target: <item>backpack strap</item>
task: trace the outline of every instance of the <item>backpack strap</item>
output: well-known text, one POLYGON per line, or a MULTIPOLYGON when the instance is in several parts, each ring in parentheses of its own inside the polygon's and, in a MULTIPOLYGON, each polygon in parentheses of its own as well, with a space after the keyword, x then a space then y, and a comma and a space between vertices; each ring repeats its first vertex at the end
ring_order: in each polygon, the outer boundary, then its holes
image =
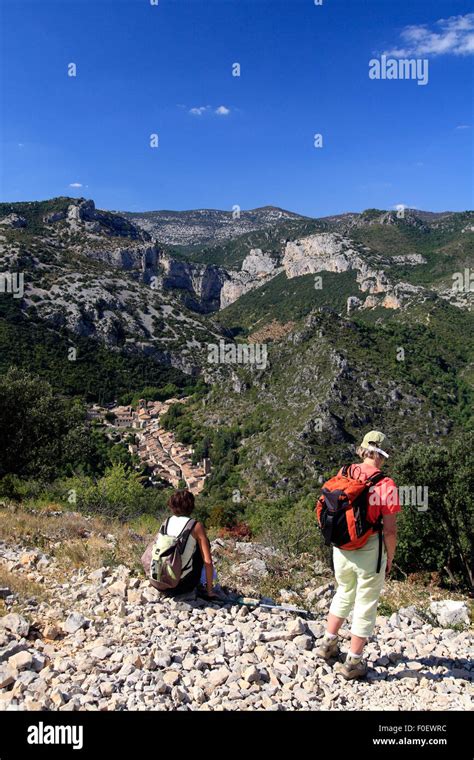
POLYGON ((161 526, 159 533, 163 535, 167 535, 168 524, 171 516, 169 516, 166 520, 161 526))
POLYGON ((351 464, 353 463, 344 465, 341 471, 341 474, 346 477, 352 478, 358 480, 361 474, 361 470, 358 464, 351 464), (358 468, 359 472, 357 474, 356 471, 358 468))
POLYGON ((181 554, 183 553, 189 537, 196 524, 197 521, 192 518, 190 518, 183 528, 178 537, 179 550, 181 554))
POLYGON ((370 486, 374 485, 383 479, 387 477, 383 472, 379 470, 376 473, 366 480, 366 484, 370 487, 370 486))
POLYGON ((179 538, 183 535, 185 531, 187 531, 190 525, 191 522, 192 524, 189 532, 191 532, 191 531, 196 523, 197 522, 193 518, 189 518, 187 522, 184 525, 182 529, 178 535, 178 539, 179 538))
POLYGON ((380 516, 374 526, 374 530, 376 530, 378 534, 378 555, 376 571, 377 575, 380 571, 381 567, 382 554, 383 536, 383 523, 382 516, 380 516))
MULTIPOLYGON (((383 535, 383 519, 381 514, 375 523, 372 527, 378 534, 378 555, 376 571, 378 575, 379 571, 380 573, 382 557, 383 535)), ((366 482, 369 488, 375 485, 387 476, 383 472, 379 470, 370 478, 366 482)))

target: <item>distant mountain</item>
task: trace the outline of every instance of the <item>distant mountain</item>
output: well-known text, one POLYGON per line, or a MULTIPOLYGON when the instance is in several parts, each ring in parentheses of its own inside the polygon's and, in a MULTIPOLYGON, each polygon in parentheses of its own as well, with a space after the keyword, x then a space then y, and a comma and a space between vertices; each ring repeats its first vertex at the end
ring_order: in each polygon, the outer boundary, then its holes
POLYGON ((268 228, 287 220, 305 218, 298 214, 275 207, 268 206, 250 210, 242 210, 226 211, 210 209, 179 211, 118 212, 125 218, 130 220, 139 227, 149 233, 161 243, 174 246, 192 247, 222 242, 244 234, 268 228))
MULTIPOLYGON (((179 380, 182 374, 194 376, 201 371, 206 344, 223 336, 220 329, 186 307, 179 291, 163 286, 163 274, 168 260, 145 232, 117 214, 96 210, 93 200, 58 198, 46 202, 0 204, 0 272, 7 273, 6 292, 0 299, 0 365, 3 369, 16 360, 28 367, 42 371, 49 365, 54 381, 57 368, 71 380, 71 387, 84 387, 81 371, 93 377, 103 376, 104 350, 111 355, 110 369, 117 377, 117 383, 108 383, 112 394, 114 387, 153 385, 179 380), (24 291, 16 296, 8 291, 8 273, 22 274, 24 291), (77 349, 77 360, 68 361, 69 348, 77 349)), ((86 386, 91 396, 104 390, 87 381, 86 386)))
POLYGON ((453 276, 465 273, 474 261, 474 212, 433 214, 406 209, 402 219, 393 211, 375 210, 313 220, 271 208, 243 213, 256 215, 249 223, 263 226, 246 232, 225 212, 162 212, 167 225, 178 223, 179 249, 143 228, 133 216, 98 210, 90 199, 56 198, 45 202, 0 204, 0 272, 24 274, 24 291, 18 299, 7 293, 0 300, 0 369, 17 362, 46 376, 69 393, 104 398, 131 389, 172 382, 184 388, 187 378, 201 376, 213 387, 204 404, 200 401, 191 413, 206 427, 243 425, 239 475, 257 495, 304 488, 316 461, 319 475, 345 445, 348 455, 361 427, 390 425, 398 442, 449 436, 468 420, 473 384, 471 289, 453 287, 453 276), (236 346, 242 341, 267 345, 269 365, 261 369, 233 363, 208 363, 208 347, 222 342, 236 346), (207 243, 212 223, 218 234, 237 236, 207 243), (70 347, 78 349, 78 363, 67 361, 70 347))

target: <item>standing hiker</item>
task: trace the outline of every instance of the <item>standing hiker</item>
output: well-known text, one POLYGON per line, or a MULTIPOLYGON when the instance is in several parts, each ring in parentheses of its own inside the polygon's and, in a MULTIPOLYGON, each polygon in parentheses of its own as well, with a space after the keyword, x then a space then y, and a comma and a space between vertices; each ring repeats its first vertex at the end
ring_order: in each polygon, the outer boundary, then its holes
POLYGON ((151 584, 168 595, 173 596, 194 591, 200 584, 202 574, 205 585, 205 596, 214 597, 213 582, 214 574, 209 540, 202 524, 191 517, 195 504, 194 496, 189 490, 177 490, 170 498, 168 504, 171 514, 162 525, 154 544, 149 547, 141 559, 151 584))
POLYGON ((388 455, 382 446, 387 437, 379 431, 372 431, 366 434, 357 452, 363 462, 341 468, 337 476, 325 483, 317 507, 318 520, 326 542, 333 545, 333 557, 335 576, 338 586, 330 607, 325 635, 317 653, 326 660, 339 656, 338 632, 344 621, 353 609, 350 650, 344 663, 336 663, 335 670, 348 679, 360 678, 366 676, 367 666, 362 655, 367 639, 373 632, 378 604, 386 573, 390 573, 396 546, 396 515, 400 510, 398 491, 393 480, 383 475, 381 470, 388 455))

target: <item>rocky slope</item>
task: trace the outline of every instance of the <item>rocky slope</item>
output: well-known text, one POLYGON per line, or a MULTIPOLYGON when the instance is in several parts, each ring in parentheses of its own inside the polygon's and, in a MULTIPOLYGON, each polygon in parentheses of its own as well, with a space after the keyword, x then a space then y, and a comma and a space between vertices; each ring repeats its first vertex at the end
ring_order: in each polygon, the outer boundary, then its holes
MULTIPOLYGON (((239 268, 228 264, 224 254, 222 264, 176 256, 163 245, 169 237, 158 237, 155 229, 150 234, 131 221, 138 219, 97 210, 92 200, 59 198, 48 202, 29 204, 2 204, 0 210, 2 229, 0 266, 6 271, 22 268, 35 276, 26 277, 26 306, 36 310, 41 318, 53 324, 61 322, 74 332, 98 335, 113 344, 117 342, 117 329, 144 337, 154 319, 166 315, 160 308, 147 319, 140 315, 123 325, 120 314, 140 309, 143 301, 152 309, 145 289, 131 287, 135 292, 121 299, 110 297, 110 290, 127 291, 130 282, 152 287, 154 300, 170 301, 168 294, 193 312, 210 313, 227 307, 249 291, 260 288, 283 272, 288 279, 326 272, 342 273, 350 271, 356 272, 356 286, 347 305, 349 311, 382 307, 397 309, 430 296, 430 289, 414 283, 410 271, 432 271, 434 262, 420 252, 431 245, 436 235, 444 235, 447 243, 455 244, 469 252, 473 237, 469 214, 428 216, 429 222, 411 213, 400 221, 393 212, 353 215, 313 221, 319 231, 307 235, 308 221, 287 212, 270 208, 247 212, 236 222, 225 212, 184 212, 180 225, 193 242, 212 258, 212 249, 204 248, 195 217, 213 220, 209 230, 215 248, 222 228, 231 245, 243 245, 239 268), (251 246, 254 237, 244 234, 246 220, 256 224, 262 236, 262 247, 251 246), (100 271, 101 281, 84 290, 83 274, 88 278, 100 271), (389 232, 385 251, 379 234, 385 230, 389 232), (392 234, 402 236, 397 246, 393 246, 392 234), (402 238, 414 232, 420 239, 402 238)), ((451 281, 442 278, 435 286, 438 292, 457 306, 469 305, 469 290, 453 289, 451 281)))
POLYGON ((302 219, 300 215, 278 208, 269 206, 247 211, 237 209, 231 212, 209 209, 203 209, 187 211, 118 212, 142 229, 151 234, 158 240, 163 243, 176 246, 198 246, 225 241, 246 233, 264 229, 280 223, 285 220, 302 219))
MULTIPOLYGON (((230 603, 224 608, 191 596, 167 600, 124 565, 72 571, 65 577, 54 556, 0 541, 0 567, 50 595, 46 602, 33 595, 22 601, 6 587, 0 589, 5 608, 0 621, 0 710, 251 710, 469 710, 473 705, 472 632, 466 627, 470 619, 464 602, 434 602, 427 613, 414 607, 403 608, 389 617, 379 616, 375 633, 366 648, 370 670, 366 681, 345 683, 315 652, 334 587, 324 568, 317 568, 305 591, 309 613, 302 616, 290 609, 251 608, 230 603)), ((266 573, 266 562, 279 559, 271 549, 241 542, 235 545, 234 577, 240 577, 241 589, 266 573)), ((221 552, 229 549, 229 542, 219 541, 213 545, 219 571, 221 552)), ((342 630, 342 650, 347 652, 349 631, 342 630)), ((111 545, 117 540, 112 533, 106 537, 111 545)))
MULTIPOLYGON (((366 425, 393 427, 398 442, 450 436, 466 402, 471 375, 469 344, 470 314, 465 309, 472 292, 456 293, 446 285, 455 266, 462 269, 472 247, 472 213, 432 215, 409 213, 401 220, 392 212, 373 211, 326 220, 291 220, 233 239, 219 248, 222 264, 208 262, 209 246, 191 258, 167 250, 156 239, 124 216, 97 210, 91 200, 60 198, 48 202, 0 205, 1 234, 0 267, 6 272, 24 273, 24 297, 1 300, 0 308, 13 307, 3 318, 14 324, 21 314, 24 326, 41 324, 58 334, 65 331, 72 346, 75 336, 103 344, 112 351, 147 357, 155 364, 179 369, 192 376, 200 373, 217 391, 193 412, 207 425, 233 424, 257 414, 263 421, 242 445, 242 474, 265 492, 283 493, 299 482, 310 482, 342 455, 350 455, 359 430, 366 425), (269 355, 265 368, 208 363, 208 345, 233 341, 235 335, 264 336, 269 355), (446 293, 457 302, 447 306, 446 293)), ((272 220, 270 211, 259 220, 272 220)))
MULTIPOLYGON (((391 333, 389 326, 371 327, 370 333, 363 324, 344 318, 325 308, 319 308, 297 324, 290 325, 268 346, 267 367, 258 371, 251 367, 231 367, 231 377, 223 376, 220 384, 216 383, 205 406, 193 405, 192 418, 211 428, 238 423, 251 431, 241 442, 238 472, 242 479, 241 496, 245 504, 262 495, 272 499, 285 496, 296 498, 299 493, 317 489, 322 478, 342 461, 352 460, 362 429, 390 429, 394 452, 402 451, 417 441, 443 440, 457 428, 454 400, 457 392, 452 371, 436 362, 432 370, 433 353, 440 355, 444 349, 435 341, 426 354, 426 334, 422 333, 422 341, 409 344, 397 334, 398 320, 391 333), (403 362, 397 360, 397 347, 405 345, 407 350, 403 362)), ((451 318, 432 309, 427 315, 435 329, 435 320, 451 318)), ((460 356, 454 363, 459 367, 462 360, 460 356)))
MULTIPOLYGON (((173 279, 173 287, 180 288, 179 263, 174 273, 167 258, 148 236, 123 218, 108 212, 97 211, 92 201, 64 199, 57 199, 49 204, 19 204, 24 214, 21 227, 7 214, 0 245, 0 266, 3 272, 21 272, 24 279, 24 291, 16 302, 17 307, 33 321, 40 321, 54 330, 67 330, 73 335, 99 340, 110 348, 144 354, 160 363, 178 368, 187 373, 197 372, 202 365, 207 341, 215 342, 221 335, 217 327, 202 320, 195 311, 190 311, 172 291, 169 281, 173 279)), ((212 299, 204 274, 196 271, 190 274, 191 287, 212 299)))

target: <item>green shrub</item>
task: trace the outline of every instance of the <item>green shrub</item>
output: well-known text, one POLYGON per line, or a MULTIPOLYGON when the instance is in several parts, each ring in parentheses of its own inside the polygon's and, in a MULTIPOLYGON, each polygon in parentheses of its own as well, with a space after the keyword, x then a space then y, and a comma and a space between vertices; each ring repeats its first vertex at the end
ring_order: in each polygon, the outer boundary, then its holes
POLYGON ((145 514, 157 515, 163 513, 170 491, 151 488, 146 488, 142 485, 140 476, 136 471, 129 469, 122 463, 113 465, 96 483, 87 482, 78 488, 77 497, 77 508, 81 511, 126 520, 145 514))
POLYGON ((398 520, 399 527, 396 563, 406 572, 437 571, 449 576, 451 580, 459 580, 468 587, 473 587, 472 561, 474 554, 474 433, 467 433, 457 438, 448 446, 414 446, 401 456, 394 469, 394 479, 398 486, 412 484, 428 488, 428 510, 422 511, 415 505, 404 505, 398 520))
POLYGON ((288 498, 272 502, 257 502, 247 508, 245 519, 252 531, 252 535, 262 542, 273 546, 288 556, 292 556, 305 552, 328 558, 330 553, 324 545, 317 523, 314 510, 314 499, 311 495, 295 502, 288 498))

